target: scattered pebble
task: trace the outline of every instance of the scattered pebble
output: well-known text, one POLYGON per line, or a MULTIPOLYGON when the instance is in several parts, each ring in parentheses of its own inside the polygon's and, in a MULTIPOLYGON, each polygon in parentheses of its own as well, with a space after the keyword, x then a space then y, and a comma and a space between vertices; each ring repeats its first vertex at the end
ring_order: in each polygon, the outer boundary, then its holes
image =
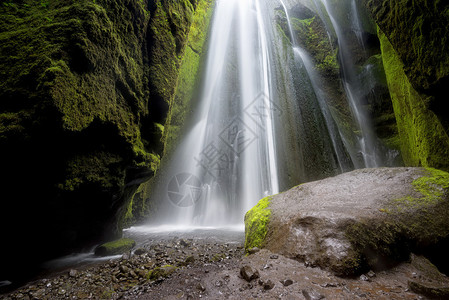
POLYGON ((284 279, 286 280, 282 280, 281 283, 285 286, 289 286, 293 284, 293 281, 290 279, 284 279))

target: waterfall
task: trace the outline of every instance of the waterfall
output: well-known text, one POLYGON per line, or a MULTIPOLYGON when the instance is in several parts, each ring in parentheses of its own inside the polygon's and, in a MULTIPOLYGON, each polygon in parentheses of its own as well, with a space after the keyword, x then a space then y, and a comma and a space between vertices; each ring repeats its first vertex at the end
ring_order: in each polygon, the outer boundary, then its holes
MULTIPOLYGON (((363 133, 359 140, 359 150, 355 150, 341 131, 329 109, 323 80, 315 70, 310 55, 297 44, 287 8, 283 0, 218 0, 215 7, 199 99, 192 115, 190 125, 175 151, 165 163, 155 185, 152 197, 159 205, 157 212, 152 218, 152 223, 185 226, 223 226, 241 224, 245 213, 262 198, 287 189, 299 183, 328 177, 359 167, 379 165, 373 144, 369 122, 356 103, 350 67, 345 67, 345 88, 354 116, 363 133), (288 34, 280 31, 277 18, 282 10, 288 23, 288 34), (363 153, 363 163, 358 162, 357 152, 363 153)), ((317 9, 319 15, 328 14, 327 3, 322 0, 327 12, 317 9)), ((339 29, 330 12, 329 14, 338 35, 339 29)), ((341 58, 344 64, 347 58, 344 49, 341 58)))
MULTIPOLYGON (((362 157, 362 162, 354 159, 357 168, 368 167, 378 167, 387 165, 386 159, 384 159, 386 150, 382 148, 374 132, 372 123, 366 108, 361 104, 362 100, 362 94, 364 87, 359 76, 357 75, 356 66, 352 53, 349 49, 351 42, 348 38, 348 35, 344 33, 340 24, 342 20, 337 19, 335 11, 335 5, 330 5, 328 0, 314 0, 318 12, 324 7, 325 13, 329 18, 331 23, 327 25, 336 33, 339 49, 339 60, 343 71, 342 78, 348 101, 349 104, 361 132, 360 136, 358 137, 359 151, 362 157)), ((350 10, 347 16, 351 22, 350 23, 351 29, 362 50, 366 50, 362 35, 362 30, 355 0, 350 0, 350 10)))
POLYGON ((217 2, 212 23, 211 35, 201 95, 197 110, 193 118, 194 125, 181 143, 173 156, 163 181, 168 181, 167 191, 160 187, 156 194, 169 199, 163 203, 163 220, 180 224, 218 226, 242 222, 244 213, 252 207, 263 196, 279 193, 278 172, 274 123, 280 112, 273 100, 272 95, 269 42, 266 32, 266 19, 259 1, 226 0, 217 2))

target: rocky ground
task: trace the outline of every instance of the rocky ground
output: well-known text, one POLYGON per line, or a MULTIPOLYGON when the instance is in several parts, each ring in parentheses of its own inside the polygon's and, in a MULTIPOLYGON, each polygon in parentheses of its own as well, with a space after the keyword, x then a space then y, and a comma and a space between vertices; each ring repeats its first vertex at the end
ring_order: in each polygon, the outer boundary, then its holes
POLYGON ((121 258, 104 262, 100 264, 68 270, 61 274, 38 280, 9 294, 2 295, 2 299, 202 299, 382 299, 427 299, 413 291, 429 294, 433 290, 428 287, 439 286, 439 293, 449 286, 447 278, 437 273, 432 273, 434 269, 426 259, 412 255, 412 260, 387 271, 370 272, 353 279, 336 277, 327 271, 263 250, 254 249, 255 254, 244 256, 243 244, 200 239, 185 239, 174 237, 161 241, 151 241, 134 250, 132 254, 126 254, 121 258))

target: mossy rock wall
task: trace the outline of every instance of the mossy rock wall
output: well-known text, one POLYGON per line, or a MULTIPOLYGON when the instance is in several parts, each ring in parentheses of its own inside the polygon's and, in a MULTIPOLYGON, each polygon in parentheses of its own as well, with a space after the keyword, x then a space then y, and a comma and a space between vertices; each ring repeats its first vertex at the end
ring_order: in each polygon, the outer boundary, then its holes
MULTIPOLYGON (((17 257, 25 265, 69 251, 104 238, 118 237, 121 232, 120 221, 127 210, 123 208, 140 183, 152 177, 157 169, 164 148, 163 129, 170 105, 173 100, 194 14, 202 0, 156 0, 152 1, 132 0, 51 0, 47 1, 10 0, 0 3, 0 140, 2 172, 8 176, 2 181, 2 226, 9 229, 5 238, 10 248, 2 247, 2 257, 17 257), (40 245, 31 251, 27 245, 40 245)), ((17 267, 17 259, 9 259, 17 267)), ((1 272, 8 272, 9 264, 1 272)))
MULTIPOLYGON (((196 8, 195 12, 191 18, 192 22, 188 33, 182 58, 177 63, 179 64, 177 81, 174 83, 172 92, 169 98, 165 100, 168 108, 167 116, 164 125, 157 123, 162 136, 161 141, 164 160, 161 161, 160 173, 164 170, 164 162, 170 159, 170 154, 172 153, 182 134, 182 129, 188 120, 195 100, 197 95, 197 88, 200 81, 200 76, 202 68, 202 63, 205 59, 207 39, 209 28, 214 6, 214 0, 200 0, 196 8)), ((127 208, 122 224, 129 225, 145 221, 151 213, 157 209, 157 203, 152 202, 150 198, 153 184, 157 181, 155 177, 150 180, 141 184, 136 191, 130 198, 126 206, 127 208)))
POLYGON ((404 71, 404 66, 397 53, 383 32, 379 29, 379 36, 382 46, 382 55, 387 77, 390 93, 392 97, 394 109, 399 131, 403 159, 406 165, 415 166, 435 167, 446 170, 449 170, 449 138, 443 126, 436 115, 425 106, 430 97, 415 91, 404 71))
POLYGON ((391 0, 387 1, 371 0, 366 0, 365 3, 379 28, 383 51, 382 56, 387 73, 388 83, 392 97, 399 128, 401 149, 404 154, 404 161, 406 165, 417 165, 430 166, 448 170, 448 150, 449 114, 447 109, 446 88, 449 82, 449 4, 445 1, 407 1, 391 0))
POLYGON ((403 1, 393 0, 387 1, 367 0, 365 3, 379 27, 379 38, 381 42, 383 64, 386 71, 388 85, 393 103, 395 117, 397 121, 399 134, 398 140, 393 142, 400 145, 405 165, 412 166, 425 166, 439 168, 445 170, 449 170, 449 150, 448 123, 449 117, 444 88, 449 82, 449 4, 442 1, 403 1))

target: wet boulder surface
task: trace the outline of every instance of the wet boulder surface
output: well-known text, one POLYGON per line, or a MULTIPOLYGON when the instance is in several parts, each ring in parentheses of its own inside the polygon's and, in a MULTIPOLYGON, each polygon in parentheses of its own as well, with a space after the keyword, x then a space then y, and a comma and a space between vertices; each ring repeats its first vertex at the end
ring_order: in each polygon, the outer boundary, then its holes
MULTIPOLYGON (((246 215, 246 250, 257 246, 299 261, 311 266, 318 266, 340 276, 354 276, 370 269, 386 269, 400 262, 408 259, 411 251, 427 254, 437 262, 441 262, 447 247, 449 232, 449 192, 449 174, 435 169, 411 168, 381 168, 359 170, 347 173, 331 178, 301 185, 271 198, 269 205, 257 206, 246 215), (264 210, 270 221, 259 222, 251 217, 261 215, 254 210, 264 210)), ((441 263, 443 269, 448 267, 441 263)))

